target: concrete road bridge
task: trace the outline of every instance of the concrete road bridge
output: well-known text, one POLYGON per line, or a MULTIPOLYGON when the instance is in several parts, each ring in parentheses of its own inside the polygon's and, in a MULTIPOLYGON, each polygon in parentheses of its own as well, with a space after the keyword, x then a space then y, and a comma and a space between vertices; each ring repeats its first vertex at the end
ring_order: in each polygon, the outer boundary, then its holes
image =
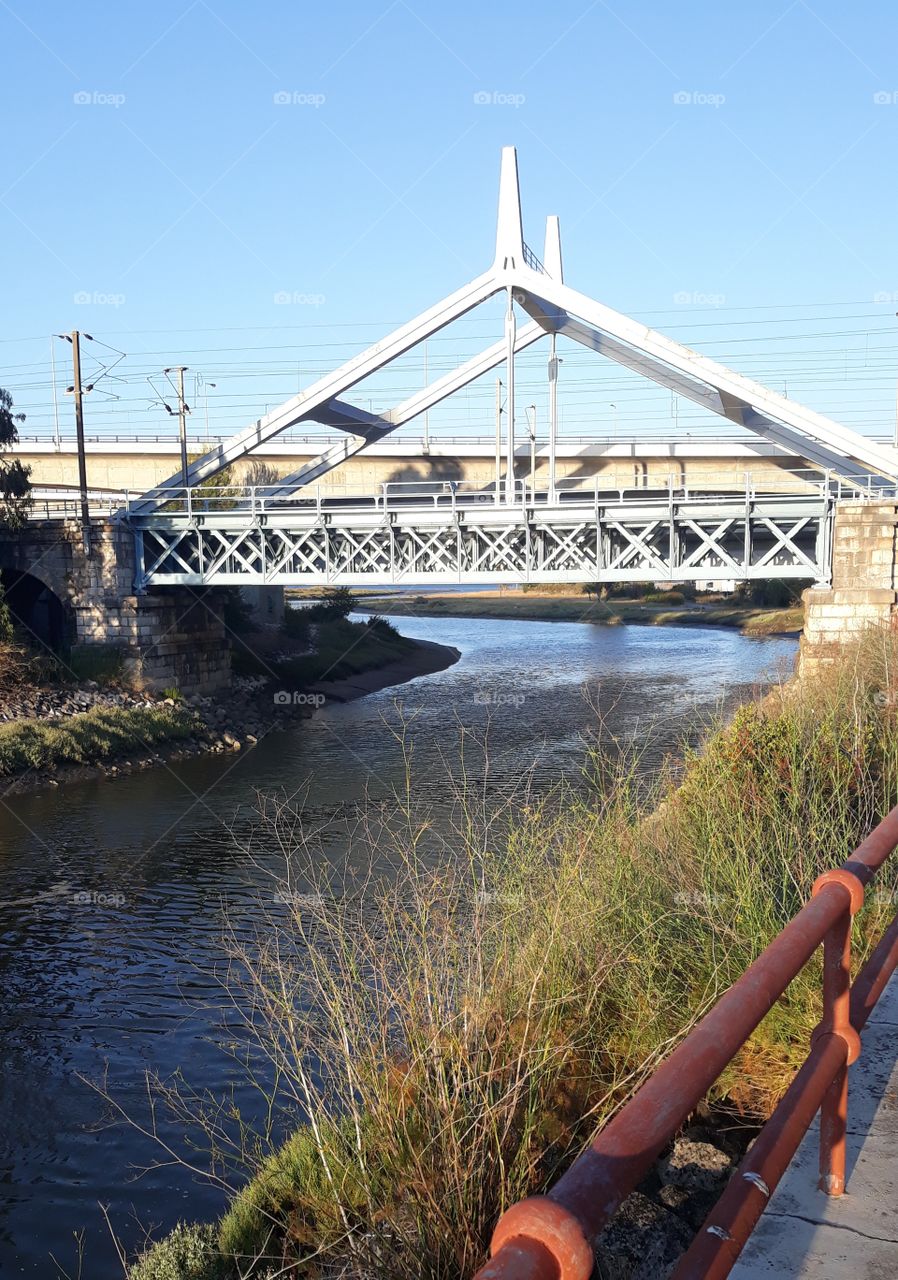
MULTIPOLYGON (((747 481, 759 493, 798 492, 819 482, 822 473, 798 452, 745 433, 636 435, 630 440, 607 438, 597 432, 593 435, 558 435, 554 451, 557 488, 566 490, 599 487, 627 491, 673 483, 695 491, 741 491, 747 481)), ((504 445, 497 462, 496 432, 479 436, 430 432, 425 436, 386 436, 324 474, 310 488, 325 494, 377 492, 384 485, 454 481, 494 491, 503 486, 504 445)), ((166 483, 181 455, 178 435, 107 435, 85 439, 87 480, 92 489, 123 499, 140 495, 166 483)), ((334 443, 333 435, 289 430, 228 468, 237 483, 251 484, 255 466, 287 476, 309 464, 334 443)), ((31 469, 32 483, 44 490, 78 490, 78 451, 74 438, 23 437, 12 453, 31 469)), ((537 441, 515 441, 515 478, 531 489, 548 488, 549 446, 542 423, 537 441)), ((197 437, 187 440, 188 457, 197 457, 225 444, 225 437, 197 437)), ((898 468, 898 451, 881 439, 876 443, 898 468)))

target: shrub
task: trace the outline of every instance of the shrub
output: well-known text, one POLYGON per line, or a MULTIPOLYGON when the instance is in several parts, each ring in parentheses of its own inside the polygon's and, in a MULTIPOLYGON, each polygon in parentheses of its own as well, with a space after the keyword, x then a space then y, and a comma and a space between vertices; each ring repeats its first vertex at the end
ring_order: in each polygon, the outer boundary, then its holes
POLYGON ((217 588, 224 593, 224 598, 222 614, 224 623, 227 629, 235 635, 246 635, 258 630, 253 608, 242 595, 239 587, 217 588))
POLYGON ((350 590, 344 586, 327 591, 321 600, 306 608, 305 613, 310 621, 318 622, 346 618, 355 608, 355 599, 350 590))
POLYGON ((114 683, 120 680, 123 674, 123 653, 120 647, 113 645, 80 644, 72 647, 69 655, 67 665, 73 677, 80 682, 92 680, 100 684, 114 683))
POLYGON ((284 610, 281 627, 284 634, 297 642, 304 644, 308 642, 310 631, 309 609, 301 607, 293 607, 288 603, 284 610))
POLYGON ((222 1254, 235 1260, 241 1270, 254 1263, 279 1262, 284 1258, 283 1240, 286 1236, 295 1252, 312 1252, 324 1242, 333 1244, 345 1235, 347 1218, 359 1224, 366 1206, 366 1186, 360 1167, 358 1136, 350 1116, 337 1123, 320 1116, 316 1128, 305 1124, 265 1160, 253 1180, 238 1194, 221 1223, 217 1241, 222 1254), (340 1185, 339 1201, 333 1196, 332 1181, 340 1185))
POLYGON ((801 592, 812 584, 811 579, 798 581, 772 579, 764 581, 742 584, 739 590, 740 595, 756 607, 776 609, 788 608, 801 603, 801 592))
POLYGON ((12 615, 10 611, 3 586, 0 583, 0 644, 6 644, 12 641, 14 632, 12 615))
POLYGON ((646 593, 643 598, 646 603, 684 604, 686 598, 684 592, 677 590, 668 590, 666 591, 654 591, 646 593))
POLYGON ((168 1236, 150 1247, 128 1270, 127 1280, 225 1280, 234 1273, 221 1257, 217 1249, 215 1228, 179 1223, 168 1236))
POLYGON ((386 618, 380 615, 372 615, 368 619, 365 625, 370 632, 373 632, 382 637, 392 639, 400 639, 400 634, 396 627, 386 618))

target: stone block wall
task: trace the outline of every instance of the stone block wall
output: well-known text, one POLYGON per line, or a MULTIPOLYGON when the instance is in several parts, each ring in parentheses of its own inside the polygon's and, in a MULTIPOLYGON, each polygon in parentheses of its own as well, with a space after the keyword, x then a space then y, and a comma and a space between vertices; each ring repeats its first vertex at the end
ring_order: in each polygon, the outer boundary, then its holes
POLYGON ((215 590, 196 592, 183 588, 169 588, 164 593, 127 596, 121 600, 117 618, 111 617, 119 643, 123 645, 126 670, 133 684, 155 690, 176 687, 185 693, 206 692, 227 686, 231 677, 230 643, 222 616, 222 604, 215 590))
POLYGON ((845 644, 857 639, 870 628, 893 630, 898 628, 898 503, 842 502, 837 505, 833 533, 831 588, 811 587, 804 593, 805 625, 800 648, 799 673, 804 679, 816 670, 838 662, 845 644))
POLYGON ((176 587, 142 595, 134 594, 135 562, 133 536, 127 527, 114 521, 91 526, 91 553, 86 555, 80 527, 76 522, 49 522, 29 524, 23 530, 0 535, 0 568, 31 575, 53 592, 65 609, 70 641, 79 645, 116 646, 122 650, 127 675, 139 686, 155 689, 177 687, 186 693, 207 692, 227 685, 230 680, 230 644, 222 616, 223 602, 220 592, 176 587))

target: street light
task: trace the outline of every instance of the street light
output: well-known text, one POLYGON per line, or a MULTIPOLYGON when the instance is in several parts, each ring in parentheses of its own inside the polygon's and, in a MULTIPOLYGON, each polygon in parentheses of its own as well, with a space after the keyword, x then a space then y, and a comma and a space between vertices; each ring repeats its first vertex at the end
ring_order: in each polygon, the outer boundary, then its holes
POLYGON ((213 382, 208 382, 200 372, 195 375, 195 392, 194 399, 198 403, 201 392, 203 397, 205 430, 205 437, 207 444, 209 441, 208 388, 217 389, 217 384, 213 382))

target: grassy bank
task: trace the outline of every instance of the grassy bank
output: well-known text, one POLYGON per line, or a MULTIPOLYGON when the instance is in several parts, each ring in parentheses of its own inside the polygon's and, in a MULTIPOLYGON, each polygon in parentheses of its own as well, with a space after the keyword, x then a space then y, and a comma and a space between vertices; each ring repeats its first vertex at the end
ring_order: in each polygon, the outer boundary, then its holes
POLYGON ((803 626, 802 606, 778 609, 745 605, 710 604, 691 602, 678 605, 621 599, 593 600, 582 595, 541 595, 534 593, 460 592, 416 596, 394 594, 366 599, 366 606, 388 615, 405 616, 440 616, 594 623, 601 625, 639 624, 643 625, 706 626, 732 627, 753 635, 796 634, 803 626))
POLYGON ((157 704, 130 708, 99 707, 58 720, 22 719, 0 726, 0 775, 11 776, 30 770, 44 771, 66 766, 89 764, 155 748, 160 745, 186 739, 202 730, 202 725, 195 713, 183 707, 157 704))
MULTIPOLYGON (((215 1280, 299 1273, 461 1280, 484 1258, 493 1222, 510 1201, 543 1190, 804 902, 819 871, 840 861, 895 800, 898 789, 898 644, 872 637, 827 680, 780 690, 713 732, 703 748, 647 784, 638 758, 616 741, 602 741, 587 761, 591 791, 565 790, 538 802, 523 796, 493 800, 485 787, 461 782, 451 817, 430 809, 428 780, 414 775, 390 812, 380 807, 359 824, 351 864, 362 872, 350 881, 324 872, 322 850, 290 807, 271 799, 259 811, 259 848, 286 848, 284 890, 295 907, 288 920, 273 917, 251 941, 234 922, 235 982, 228 994, 276 1081, 267 1102, 275 1126, 293 1131, 285 1145, 250 1131, 230 1139, 207 1099, 166 1091, 181 1116, 193 1115, 234 1188, 248 1174, 222 1221, 213 1228, 185 1227, 134 1265, 130 1280, 215 1280)), ((819 1013, 820 969, 813 963, 758 1029, 714 1092, 738 1116, 768 1114, 804 1056, 819 1013)), ((854 964, 861 964, 888 913, 894 873, 857 919, 854 964)), ((462 777, 481 777, 468 743, 462 777)))
POLYGON ((313 652, 279 660, 274 668, 279 678, 297 688, 304 688, 317 683, 337 681, 397 662, 415 649, 415 642, 401 635, 386 621, 378 618, 356 623, 344 618, 336 618, 317 624, 313 652))
MULTIPOLYGON (((15 778, 15 786, 42 784, 58 769, 62 778, 82 776, 84 768, 134 758, 143 764, 161 748, 194 738, 192 749, 221 749, 224 730, 240 732, 240 716, 248 714, 247 697, 239 692, 223 701, 238 720, 223 726, 220 716, 210 716, 179 703, 149 702, 123 685, 118 650, 91 650, 73 655, 71 665, 37 657, 20 646, 0 645, 0 696, 5 714, 17 717, 0 724, 0 777, 15 778), (81 677, 89 681, 87 699, 98 699, 89 709, 79 709, 80 685, 70 679, 77 660, 81 677)), ((304 617, 288 634, 258 633, 234 646, 235 673, 258 676, 287 695, 321 687, 324 697, 330 685, 419 657, 417 643, 402 636, 386 620, 375 617, 356 624, 339 615, 329 599, 314 624, 304 617)), ((267 716, 271 705, 269 692, 262 703, 267 716)))

